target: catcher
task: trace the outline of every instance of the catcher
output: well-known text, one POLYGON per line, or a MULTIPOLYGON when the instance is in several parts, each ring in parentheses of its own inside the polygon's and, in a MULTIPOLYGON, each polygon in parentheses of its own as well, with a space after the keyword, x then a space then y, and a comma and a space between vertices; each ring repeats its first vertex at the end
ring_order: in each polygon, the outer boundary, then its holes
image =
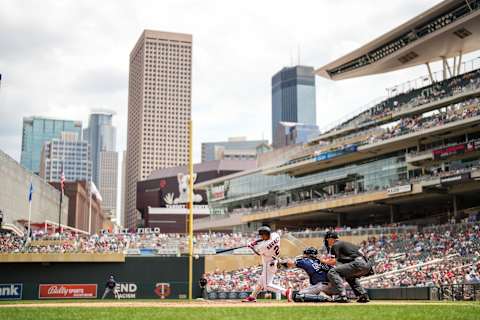
POLYGON ((303 250, 303 257, 299 258, 295 260, 291 259, 285 260, 280 262, 280 265, 287 268, 299 268, 305 271, 309 278, 310 286, 302 290, 294 295, 293 300, 296 302, 331 302, 332 300, 331 296, 336 293, 333 286, 328 282, 327 274, 332 267, 319 261, 317 257, 318 253, 317 249, 310 247, 303 250))

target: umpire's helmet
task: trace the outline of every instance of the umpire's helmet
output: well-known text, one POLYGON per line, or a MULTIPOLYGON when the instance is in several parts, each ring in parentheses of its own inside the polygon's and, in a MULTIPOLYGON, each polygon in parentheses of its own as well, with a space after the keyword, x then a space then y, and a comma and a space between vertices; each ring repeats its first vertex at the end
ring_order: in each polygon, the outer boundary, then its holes
POLYGON ((324 242, 325 248, 329 249, 328 243, 327 239, 333 238, 334 239, 338 239, 338 234, 336 232, 332 231, 328 231, 328 233, 327 231, 324 237, 324 242))
POLYGON ((338 239, 338 234, 334 231, 330 231, 326 232, 326 233, 324 237, 325 240, 330 238, 337 239, 338 239))
POLYGON ((303 253, 304 255, 313 256, 317 256, 318 252, 319 251, 315 248, 313 247, 309 247, 305 249, 304 249, 303 253))
POLYGON ((266 226, 263 226, 258 229, 258 234, 260 235, 264 234, 269 235, 271 234, 271 230, 270 227, 266 226))

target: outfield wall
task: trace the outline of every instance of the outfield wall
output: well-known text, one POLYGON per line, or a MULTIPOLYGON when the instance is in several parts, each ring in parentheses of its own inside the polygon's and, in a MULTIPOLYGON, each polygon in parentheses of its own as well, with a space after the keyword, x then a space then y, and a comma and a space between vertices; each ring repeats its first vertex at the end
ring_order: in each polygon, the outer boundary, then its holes
MULTIPOLYGON (((105 284, 109 275, 113 275, 119 284, 121 298, 134 298, 157 299, 165 298, 173 299, 186 298, 188 294, 188 257, 155 257, 126 257, 124 262, 60 262, 0 263, 0 290, 0 299, 39 299, 40 291, 44 299, 61 298, 100 298, 104 291, 105 284)), ((200 297, 200 290, 198 283, 204 271, 205 262, 203 256, 198 259, 194 259, 194 272, 193 297, 200 297)))

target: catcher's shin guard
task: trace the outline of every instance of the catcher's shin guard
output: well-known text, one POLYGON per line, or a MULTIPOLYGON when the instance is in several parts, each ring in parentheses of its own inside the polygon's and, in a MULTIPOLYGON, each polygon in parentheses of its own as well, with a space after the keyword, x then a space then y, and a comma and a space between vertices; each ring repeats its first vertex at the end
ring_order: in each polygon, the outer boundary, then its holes
POLYGON ((302 294, 296 293, 294 296, 293 300, 296 302, 329 302, 333 301, 331 299, 327 297, 322 295, 306 294, 302 294))

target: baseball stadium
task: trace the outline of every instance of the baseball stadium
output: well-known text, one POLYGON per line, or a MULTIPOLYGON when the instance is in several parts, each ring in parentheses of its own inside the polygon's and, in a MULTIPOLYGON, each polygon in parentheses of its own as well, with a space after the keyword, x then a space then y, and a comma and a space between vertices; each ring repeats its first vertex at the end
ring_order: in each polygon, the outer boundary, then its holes
MULTIPOLYGON (((38 221, 4 220, 0 230, 0 319, 301 319, 478 319, 480 314, 480 58, 471 54, 480 51, 480 0, 445 0, 357 49, 315 69, 316 76, 337 81, 424 66, 426 75, 387 90, 387 96, 339 120, 305 143, 292 145, 262 153, 255 162, 246 164, 220 162, 177 169, 159 170, 137 184, 137 209, 148 224, 135 230, 100 231, 92 234, 51 220, 38 221), (188 202, 182 206, 164 195, 158 185, 177 182, 188 184, 188 202), (189 231, 161 232, 174 215, 189 231)), ((3 168, 12 167, 12 159, 0 153, 1 173, 3 168)), ((46 188, 41 194, 57 196, 57 190, 46 188)))

